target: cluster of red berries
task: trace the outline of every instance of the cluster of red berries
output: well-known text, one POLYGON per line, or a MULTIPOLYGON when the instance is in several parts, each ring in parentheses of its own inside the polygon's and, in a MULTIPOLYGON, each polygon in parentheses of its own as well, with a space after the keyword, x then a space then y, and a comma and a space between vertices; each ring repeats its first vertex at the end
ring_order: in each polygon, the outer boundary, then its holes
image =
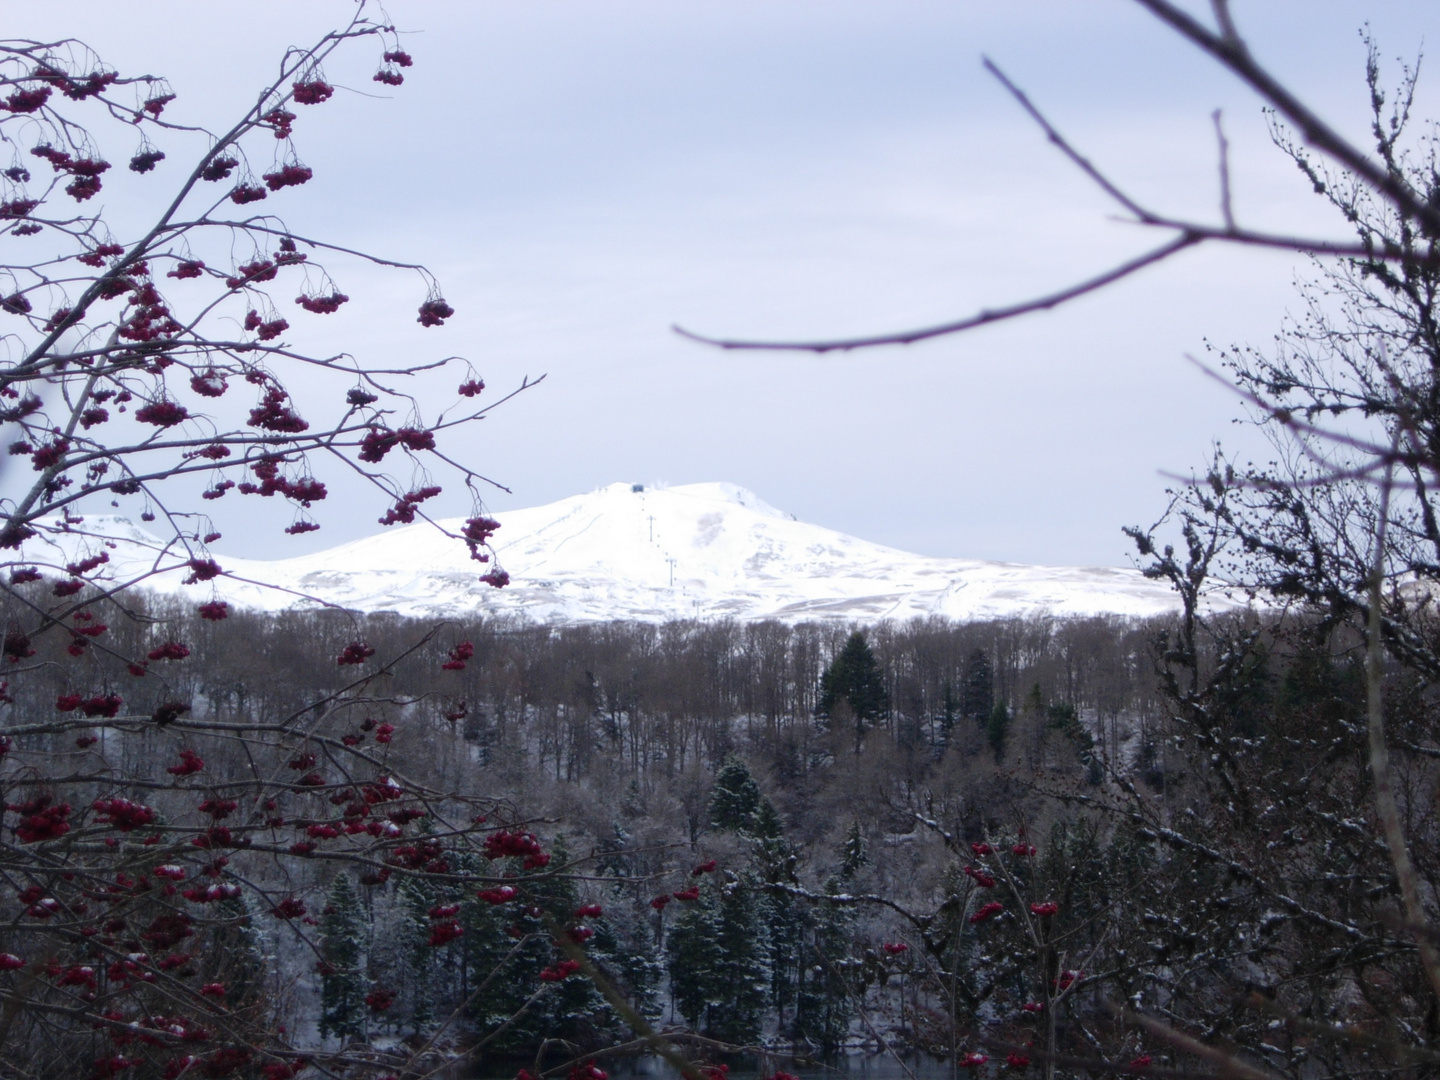
POLYGON ((463 537, 474 544, 485 544, 495 532, 501 527, 499 522, 492 518, 484 516, 477 516, 466 519, 462 531, 463 537))
POLYGON ((180 895, 192 903, 203 904, 215 903, 238 898, 242 892, 241 886, 234 883, 218 883, 206 886, 200 885, 181 891, 180 895))
POLYGON ((158 163, 166 157, 164 152, 153 148, 142 150, 134 155, 129 162, 129 167, 131 171, 142 174, 153 170, 158 163))
POLYGON ((110 163, 91 157, 72 158, 67 152, 43 144, 32 149, 31 153, 48 161, 55 171, 70 174, 74 178, 64 190, 79 202, 87 201, 101 190, 100 175, 109 170, 110 163))
POLYGON ((367 659, 375 654, 375 649, 364 642, 356 640, 346 645, 337 659, 337 665, 341 666, 362 664, 367 659))
POLYGON ((454 315, 454 309, 442 298, 433 298, 420 304, 418 321, 422 326, 427 327, 443 325, 446 319, 454 315))
POLYGON ((395 993, 387 989, 376 987, 367 994, 365 1000, 368 1007, 374 1012, 383 1012, 392 1007, 396 999, 395 993))
POLYGON ((441 947, 464 935, 464 929, 455 920, 449 920, 432 924, 428 943, 432 947, 441 947))
POLYGON ((226 278, 227 286, 232 290, 240 288, 244 285, 272 280, 276 278, 278 271, 276 264, 270 259, 261 258, 239 265, 235 274, 226 278))
POLYGON ((76 78, 47 64, 38 64, 31 78, 59 88, 68 99, 79 101, 98 95, 120 78, 117 72, 94 71, 82 78, 76 78))
POLYGON ((1059 910, 1059 906, 1057 902, 1051 901, 1036 903, 1030 904, 1030 913, 1038 917, 1051 917, 1057 914, 1059 910))
POLYGON ((416 515, 415 507, 420 503, 441 494, 442 490, 440 486, 430 485, 411 491, 400 497, 392 508, 387 509, 386 515, 378 520, 381 525, 388 525, 398 523, 409 524, 413 522, 416 515))
POLYGON ((275 171, 263 174, 262 178, 265 182, 270 191, 278 191, 288 186, 297 186, 308 182, 313 176, 313 170, 306 166, 296 163, 289 163, 275 171))
POLYGON ((72 809, 69 803, 55 803, 50 795, 40 795, 23 803, 6 805, 7 810, 20 815, 20 820, 13 828, 18 839, 24 844, 59 838, 69 832, 71 827, 67 820, 72 809))
POLYGON ((92 250, 76 256, 77 261, 95 268, 103 267, 107 258, 118 256, 124 253, 124 247, 118 244, 102 243, 92 250))
POLYGON ((247 315, 244 324, 246 330, 257 332, 258 339, 262 341, 273 340, 290 327, 288 321, 279 317, 269 320, 263 320, 257 311, 252 309, 247 315))
POLYGON ((333 95, 334 87, 319 78, 292 83, 293 98, 297 103, 306 105, 321 103, 329 99, 333 95))
MULTIPOLYGON (((62 437, 58 437, 52 441, 42 444, 31 452, 32 463, 35 471, 43 471, 61 463, 71 447, 69 440, 62 437)), ((11 447, 13 453, 16 447, 11 447)))
POLYGON ((358 457, 362 462, 379 463, 396 445, 403 445, 411 451, 434 450, 435 446, 434 434, 427 430, 406 427, 391 431, 371 427, 361 441, 358 457))
POLYGON ((152 823, 154 819, 154 810, 149 807, 124 798, 114 797, 107 799, 96 799, 91 808, 96 812, 98 824, 108 824, 119 831, 127 833, 152 823))
POLYGON ((491 889, 479 890, 476 897, 496 906, 512 901, 517 895, 517 890, 509 885, 491 889))
POLYGON ((124 700, 115 694, 97 695, 87 698, 80 694, 67 694, 56 697, 56 711, 65 712, 79 711, 88 718, 100 717, 111 718, 116 716, 124 700))
POLYGON ((228 383, 222 373, 216 371, 212 368, 208 368, 193 375, 190 381, 191 390, 204 397, 217 398, 223 396, 228 389, 228 383))
POLYGON ((187 747, 180 750, 180 762, 165 769, 167 773, 180 777, 194 774, 204 770, 205 764, 204 760, 193 750, 187 747))
POLYGON ((202 169, 201 178, 206 181, 215 182, 228 178, 230 174, 239 164, 238 159, 229 155, 222 154, 211 159, 202 169))
POLYGON ((68 563, 66 567, 67 572, 76 576, 84 575, 109 562, 109 553, 103 551, 96 555, 87 557, 72 563, 68 563))
POLYGON ((167 277, 179 279, 191 279, 201 277, 206 267, 204 262, 200 260, 181 260, 173 270, 167 272, 167 277))
POLYGON ((0 220, 16 220, 26 218, 39 204, 39 200, 21 198, 17 197, 0 203, 0 220))
POLYGON ((137 307, 133 315, 123 324, 118 333, 121 338, 132 341, 145 342, 172 337, 184 328, 174 318, 153 284, 147 283, 137 285, 136 290, 130 299, 137 307))
POLYGON ((978 887, 987 889, 995 887, 996 879, 982 870, 977 869, 971 866, 967 866, 963 868, 962 872, 973 879, 978 887))
POLYGON ((228 618, 229 610, 227 602, 216 600, 199 605, 198 611, 203 620, 218 621, 228 618))
POLYGON ((47 87, 39 87, 34 89, 18 89, 8 95, 0 107, 10 112, 20 114, 36 112, 46 103, 52 91, 47 87))
POLYGON ((882 950, 888 955, 900 955, 910 950, 908 944, 902 943, 883 943, 882 950))
POLYGON ((265 199, 267 195, 266 189, 258 185, 241 183, 235 186, 230 193, 229 198, 237 205, 244 205, 265 199))
POLYGON ((542 970, 539 974, 539 979, 544 982, 562 982, 571 975, 579 971, 581 966, 579 962, 571 959, 559 960, 556 964, 542 970))
POLYGON ((134 418, 143 423, 148 423, 162 428, 166 428, 180 424, 189 418, 188 410, 182 405, 164 398, 141 407, 134 414, 134 418))
POLYGON ((448 660, 441 665, 442 669, 455 671, 464 670, 466 666, 466 661, 474 657, 474 647, 472 643, 465 640, 450 650, 448 660))
POLYGON ((168 660, 182 660, 190 655, 190 649, 185 645, 178 642, 170 641, 164 643, 147 653, 147 659, 151 661, 168 660))
POLYGON ((272 127, 274 136, 277 140, 289 138, 292 133, 293 123, 297 115, 281 107, 276 107, 263 115, 261 119, 264 124, 272 127))
POLYGON ((543 851, 538 840, 533 833, 512 832, 507 830, 501 830, 487 836, 484 845, 485 855, 491 860, 508 857, 522 857, 524 869, 541 869, 549 864, 551 856, 543 851))
MULTIPOLYGON (((272 387, 265 394, 258 405, 250 411, 248 422, 251 426, 275 432, 298 434, 308 429, 309 423, 298 415, 289 404, 289 396, 285 391, 277 387, 272 387)), ((276 320, 283 324, 284 320, 276 320)))
POLYGON ((973 924, 978 924, 986 921, 1003 911, 1003 903, 993 901, 984 905, 969 917, 969 922, 973 924))
POLYGON ((184 580, 184 584, 193 584, 198 582, 211 580, 222 573, 222 569, 214 559, 196 557, 189 560, 186 564, 191 573, 184 580))
POLYGON ((201 802, 198 808, 200 812, 208 815, 214 819, 219 820, 227 817, 238 808, 238 801, 231 799, 208 798, 201 802))
POLYGON ((342 304, 348 302, 349 298, 346 294, 336 291, 327 296, 311 296, 303 294, 297 297, 295 302, 308 311, 319 314, 327 314, 336 312, 342 304))

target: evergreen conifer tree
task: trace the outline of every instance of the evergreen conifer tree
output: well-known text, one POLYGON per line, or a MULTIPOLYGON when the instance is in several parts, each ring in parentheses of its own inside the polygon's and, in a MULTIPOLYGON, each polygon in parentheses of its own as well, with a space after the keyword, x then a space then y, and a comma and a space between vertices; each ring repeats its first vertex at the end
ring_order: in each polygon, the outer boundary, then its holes
POLYGON ((720 934, 715 891, 703 888, 699 899, 688 904, 669 930, 666 940, 667 963, 672 997, 676 1009, 692 1027, 699 1027, 706 1019, 710 1006, 722 1000, 724 991, 717 968, 720 934))
POLYGON ((589 949, 591 960, 615 982, 632 1007, 647 1019, 657 1019, 663 1012, 659 992, 665 968, 656 951, 649 929, 626 908, 618 904, 607 904, 605 917, 594 920, 595 935, 589 949))
MULTIPOLYGON (((546 1037, 567 1039, 573 1041, 595 1041, 596 1034, 617 1022, 613 1012, 590 980, 578 974, 559 982, 550 984, 550 989, 532 1009, 535 1023, 546 1037)), ((531 895, 545 912, 546 928, 569 927, 576 923, 574 912, 580 903, 575 880, 569 876, 539 874, 531 884, 531 895)), ((563 865, 570 860, 564 834, 555 836, 550 848, 553 863, 563 865)), ((544 944, 550 947, 544 959, 546 966, 564 958, 564 954, 549 944, 548 936, 544 944)), ((597 920, 586 918, 580 924, 597 931, 597 920)))
POLYGON ((859 738, 866 729, 888 716, 889 700, 883 675, 871 649, 861 631, 854 631, 822 675, 816 712, 822 719, 829 719, 842 701, 848 706, 856 726, 857 747, 859 738))
POLYGON ((341 1038, 363 1035, 365 1028, 365 980, 361 967, 363 951, 363 917, 358 896, 348 874, 342 871, 335 877, 320 921, 322 969, 322 1009, 319 1027, 322 1037, 333 1035, 341 1038))
MULTIPOLYGON (((854 1011, 849 976, 853 935, 853 915, 849 909, 839 905, 819 903, 810 908, 805 957, 802 965, 793 1038, 819 1046, 824 1053, 833 1053, 844 1045, 854 1011)), ((826 883, 826 892, 836 893, 838 882, 833 880, 826 883)))
POLYGON ((853 821, 842 845, 841 857, 840 880, 845 881, 852 880, 859 872, 861 868, 869 862, 864 835, 858 820, 853 821))
POLYGON ((415 1033, 423 1032, 434 1020, 436 1003, 435 950, 429 945, 430 927, 428 911, 438 903, 438 893, 428 880, 408 875, 401 879, 395 894, 398 918, 397 935, 401 946, 400 959, 405 966, 402 991, 408 1005, 409 1023, 415 1033))
POLYGON ((994 685, 993 668, 989 654, 984 649, 976 648, 967 659, 960 710, 962 715, 980 725, 987 724, 994 708, 994 685))
POLYGON ((712 968, 720 993, 709 1013, 707 1028, 715 1037, 737 1044, 754 1043, 761 1034, 768 1004, 771 979, 769 933, 763 913, 758 880, 745 878, 722 889, 719 904, 715 959, 712 968))
POLYGON ((239 1009, 260 1001, 264 995, 263 981, 266 962, 260 934, 256 926, 255 913, 247 896, 223 899, 216 904, 217 912, 223 920, 211 930, 208 944, 203 957, 202 977, 205 982, 219 982, 227 988, 226 1003, 228 1009, 239 1009))
POLYGON ((762 797, 759 788, 745 763, 737 756, 732 754, 725 760, 716 776, 709 804, 710 827, 721 831, 752 833, 756 823, 756 816, 761 808, 762 797))
POLYGON ((1002 757, 1007 737, 1010 723, 1010 716, 1008 708, 1003 701, 996 701, 993 707, 986 728, 986 736, 997 761, 1002 757))

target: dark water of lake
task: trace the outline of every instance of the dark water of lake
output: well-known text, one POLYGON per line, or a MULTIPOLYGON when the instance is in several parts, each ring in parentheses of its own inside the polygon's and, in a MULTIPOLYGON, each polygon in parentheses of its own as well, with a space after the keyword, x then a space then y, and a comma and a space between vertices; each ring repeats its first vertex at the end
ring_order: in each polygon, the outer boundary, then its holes
MULTIPOLYGON (((729 1062, 729 1080, 759 1080, 781 1069, 805 1080, 952 1080, 952 1064, 927 1056, 906 1056, 903 1065, 890 1053, 864 1055, 847 1055, 833 1059, 822 1067, 791 1064, 781 1055, 763 1064, 754 1058, 736 1058, 729 1062)), ((681 1073, 659 1056, 639 1056, 598 1062, 612 1080, 681 1080, 681 1073)), ((489 1069, 481 1080, 514 1080, 514 1071, 492 1077, 489 1069)))

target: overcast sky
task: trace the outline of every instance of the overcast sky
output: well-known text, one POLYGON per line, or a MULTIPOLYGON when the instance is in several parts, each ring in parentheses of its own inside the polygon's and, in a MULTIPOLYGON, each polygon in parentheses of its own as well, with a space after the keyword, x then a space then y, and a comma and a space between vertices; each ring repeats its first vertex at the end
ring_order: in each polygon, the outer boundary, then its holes
MULTIPOLYGON (((1217 217, 1213 109, 1222 108, 1231 142, 1236 211, 1246 225, 1344 232, 1270 142, 1257 99, 1127 0, 528 0, 524 3, 396 0, 387 7, 416 60, 402 87, 377 99, 348 91, 301 117, 295 143, 316 180, 284 196, 293 228, 433 267, 458 315, 440 332, 415 328, 413 284, 354 270, 339 285, 358 300, 326 322, 317 346, 377 359, 465 355, 496 391, 543 372, 547 380, 488 419, 461 453, 515 492, 490 499, 494 509, 540 504, 611 482, 735 481, 803 519, 918 553, 1058 564, 1127 564, 1123 525, 1149 522, 1164 509, 1164 475, 1204 463, 1211 440, 1258 448, 1253 432, 1231 424, 1238 405, 1184 359, 1212 342, 1266 344, 1295 305, 1293 282, 1308 264, 1286 255, 1204 249, 1060 311, 929 344, 832 357, 724 354, 674 337, 671 323, 718 334, 800 337, 876 332, 932 323, 1055 288, 1158 242, 1112 217, 1113 208, 1063 161, 980 66, 982 53, 996 60, 1099 165, 1161 211, 1217 217)), ((223 127, 272 74, 285 44, 306 44, 349 14, 346 0, 33 4, 0 0, 6 36, 81 36, 122 71, 166 74, 178 93, 172 116, 223 127)), ((1258 57, 1357 140, 1366 133, 1361 26, 1368 21, 1387 58, 1415 56, 1440 23, 1440 5, 1416 0, 1235 0, 1234 10, 1258 57)), ((224 550, 250 555, 297 553, 375 532, 378 506, 344 498, 339 480, 321 532, 297 539, 227 521, 224 550)), ((371 95, 374 57, 367 45, 328 72, 333 81, 371 95)), ((1421 116, 1440 116, 1435 79, 1422 79, 1421 116)))

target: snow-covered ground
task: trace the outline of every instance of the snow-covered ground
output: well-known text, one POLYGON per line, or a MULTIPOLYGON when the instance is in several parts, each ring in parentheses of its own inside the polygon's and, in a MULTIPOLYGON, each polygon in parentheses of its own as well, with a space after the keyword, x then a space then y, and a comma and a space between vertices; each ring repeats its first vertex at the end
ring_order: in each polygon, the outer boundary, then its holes
MULTIPOLYGON (((400 527, 310 555, 269 561, 226 558, 222 546, 210 553, 227 572, 213 583, 183 586, 182 554, 164 553, 157 539, 125 518, 92 516, 48 548, 37 540, 26 545, 25 555, 46 570, 99 550, 98 534, 117 539, 102 573, 126 580, 157 564, 176 567, 149 579, 147 587, 210 599, 212 593, 235 604, 270 610, 313 604, 307 597, 366 612, 391 611, 424 618, 510 612, 549 623, 730 617, 741 620, 875 620, 936 616, 960 620, 1040 614, 1149 616, 1176 609, 1170 590, 1129 569, 1034 566, 914 555, 799 521, 734 484, 719 482, 659 488, 619 483, 540 507, 496 513, 501 526, 492 543, 513 584, 498 590, 478 581, 481 568, 463 546, 423 524, 400 527), (260 588, 262 580, 283 590, 260 588)), ((443 523, 458 532, 459 520, 443 523)))

